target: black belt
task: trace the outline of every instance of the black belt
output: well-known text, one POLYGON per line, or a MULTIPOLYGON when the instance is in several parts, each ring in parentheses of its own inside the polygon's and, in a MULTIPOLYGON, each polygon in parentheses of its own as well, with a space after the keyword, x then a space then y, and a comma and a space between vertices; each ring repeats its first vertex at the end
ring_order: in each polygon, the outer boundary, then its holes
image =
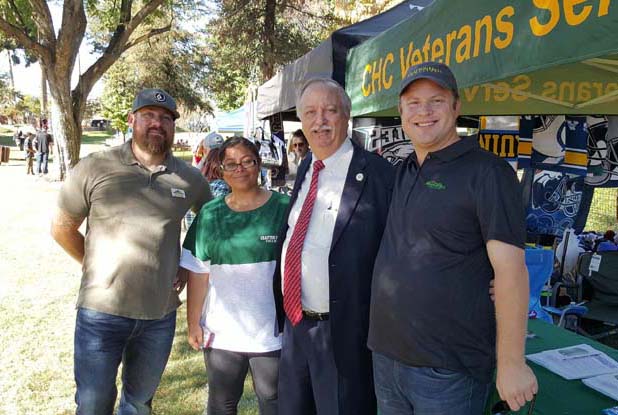
POLYGON ((307 310, 303 310, 302 312, 304 317, 310 320, 323 321, 328 320, 329 318, 329 313, 321 313, 307 310))

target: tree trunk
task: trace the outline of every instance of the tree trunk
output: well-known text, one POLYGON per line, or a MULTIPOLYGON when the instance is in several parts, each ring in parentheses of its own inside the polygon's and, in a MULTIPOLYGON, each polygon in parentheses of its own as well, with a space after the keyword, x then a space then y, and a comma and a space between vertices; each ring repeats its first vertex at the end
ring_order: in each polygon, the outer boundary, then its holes
POLYGON ((65 80, 59 81, 53 78, 50 73, 49 82, 49 87, 52 98, 51 118, 52 122, 52 132, 55 145, 54 163, 55 165, 54 170, 56 174, 56 179, 60 180, 64 180, 72 167, 76 165, 79 160, 82 130, 81 127, 81 118, 83 111, 74 108, 73 102, 70 91, 68 87, 69 83, 65 80), (66 85, 63 89, 59 85, 66 85))
POLYGON ((276 8, 277 4, 276 0, 266 0, 264 21, 263 34, 263 56, 261 66, 262 83, 266 81, 274 76, 274 61, 273 57, 275 46, 275 34, 276 12, 276 8))
POLYGON ((16 103, 15 94, 15 84, 14 79, 13 68, 12 51, 9 49, 7 49, 8 58, 9 70, 9 76, 10 80, 11 92, 10 94, 12 99, 12 103, 14 104, 16 103))
POLYGON ((47 79, 47 71, 45 67, 41 66, 41 98, 40 102, 41 108, 41 118, 49 118, 48 106, 47 79))

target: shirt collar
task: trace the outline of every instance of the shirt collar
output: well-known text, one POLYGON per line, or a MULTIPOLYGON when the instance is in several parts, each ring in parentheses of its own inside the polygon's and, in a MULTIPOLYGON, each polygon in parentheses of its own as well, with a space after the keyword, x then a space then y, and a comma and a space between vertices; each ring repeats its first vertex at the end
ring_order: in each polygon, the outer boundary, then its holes
POLYGON ((429 153, 431 156, 443 161, 451 161, 475 149, 479 149, 478 139, 476 135, 468 137, 460 137, 460 140, 457 141, 444 148, 434 152, 429 153))
MULTIPOLYGON (((128 141, 121 145, 120 152, 120 158, 122 163, 126 165, 142 165, 136 158, 132 150, 132 140, 128 140, 128 141)), ((163 170, 177 171, 177 162, 175 157, 173 157, 171 151, 168 151, 163 163, 164 168, 163 170)))
POLYGON ((353 151, 353 147, 351 142, 347 137, 342 144, 337 150, 337 151, 327 158, 322 160, 326 168, 330 167, 331 168, 337 166, 340 162, 342 158, 346 154, 353 151))

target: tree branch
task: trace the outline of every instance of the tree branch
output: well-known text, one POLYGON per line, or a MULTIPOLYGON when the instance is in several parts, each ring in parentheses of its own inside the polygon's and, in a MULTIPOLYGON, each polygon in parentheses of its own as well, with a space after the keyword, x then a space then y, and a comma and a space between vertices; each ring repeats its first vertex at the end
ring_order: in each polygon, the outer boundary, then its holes
POLYGON ((289 8, 300 13, 313 18, 317 20, 322 26, 326 28, 327 24, 323 23, 323 16, 319 16, 313 13, 309 12, 289 3, 286 3, 282 5, 285 8, 289 8))
POLYGON ((18 27, 8 22, 4 19, 0 17, 0 30, 7 36, 12 38, 25 49, 32 51, 35 56, 42 60, 51 58, 50 51, 45 48, 40 44, 30 38, 23 28, 18 27))
POLYGON ((160 34, 165 33, 171 30, 171 24, 161 28, 153 29, 146 33, 136 38, 131 41, 126 43, 125 47, 123 48, 123 52, 134 46, 160 34))
POLYGON ((39 37, 38 41, 45 47, 51 47, 55 48, 55 43, 56 39, 52 16, 46 1, 42 0, 29 0, 33 10, 33 19, 35 22, 38 32, 39 37))
POLYGON ((146 33, 129 42, 126 42, 121 49, 116 48, 113 53, 107 51, 90 67, 81 75, 78 84, 75 89, 76 92, 86 93, 86 96, 90 92, 94 85, 102 76, 116 61, 124 51, 157 35, 167 32, 171 30, 171 24, 161 28, 153 29, 146 33))
POLYGON ((82 0, 65 0, 63 8, 62 23, 58 35, 56 57, 56 65, 64 66, 68 69, 72 70, 82 41, 86 30, 87 22, 86 16, 82 0))

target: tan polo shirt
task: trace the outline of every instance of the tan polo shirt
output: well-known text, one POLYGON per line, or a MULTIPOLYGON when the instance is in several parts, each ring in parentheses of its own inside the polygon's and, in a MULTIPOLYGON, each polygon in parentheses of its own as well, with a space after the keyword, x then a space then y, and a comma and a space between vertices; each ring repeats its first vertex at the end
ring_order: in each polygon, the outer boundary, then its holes
POLYGON ((103 152, 95 153, 81 160, 74 168, 60 191, 58 206, 72 216, 87 218, 83 272, 77 306, 119 316, 138 319, 159 319, 177 308, 181 303, 172 286, 178 267, 180 252, 180 223, 187 210, 194 206, 198 208, 212 198, 208 184, 199 171, 169 154, 158 170, 150 171, 135 160, 130 142, 103 152))

